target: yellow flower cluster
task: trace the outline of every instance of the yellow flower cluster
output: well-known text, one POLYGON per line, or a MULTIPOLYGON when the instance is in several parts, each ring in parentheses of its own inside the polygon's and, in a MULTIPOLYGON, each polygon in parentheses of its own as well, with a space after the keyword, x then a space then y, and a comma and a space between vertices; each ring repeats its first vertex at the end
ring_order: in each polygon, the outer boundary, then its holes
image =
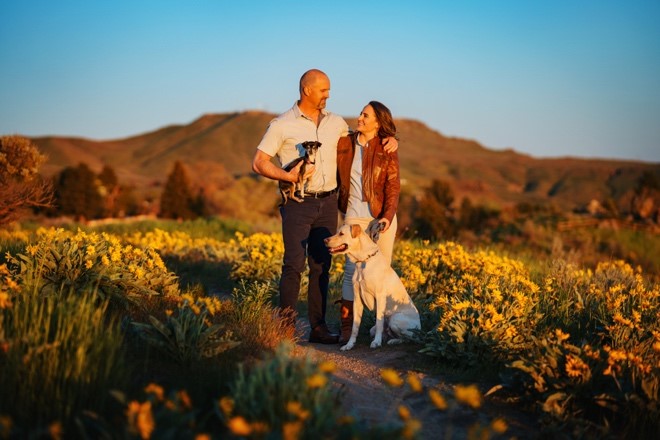
POLYGON ((15 242, 22 243, 28 243, 31 239, 31 233, 25 230, 21 229, 14 230, 10 231, 5 229, 0 229, 0 242, 7 242, 11 243, 15 242))
POLYGON ((257 233, 247 236, 237 231, 234 239, 230 240, 229 246, 233 248, 237 248, 237 256, 234 261, 231 274, 232 278, 236 279, 259 280, 264 281, 273 280, 279 278, 281 272, 281 268, 284 251, 284 247, 281 234, 277 233, 266 234, 264 233, 257 233))
POLYGON ((144 232, 136 232, 125 237, 124 241, 140 248, 152 248, 158 251, 163 257, 164 255, 195 260, 226 261, 232 257, 235 251, 232 252, 232 244, 207 237, 199 238, 194 238, 184 232, 179 231, 169 232, 157 228, 152 231, 144 232))
POLYGON ((194 297, 189 293, 183 293, 180 297, 176 298, 179 309, 187 307, 193 311, 195 315, 199 315, 203 310, 207 311, 210 316, 214 316, 220 313, 226 306, 221 299, 216 296, 202 296, 194 297))
POLYGON ((495 352, 501 352, 505 357, 524 349, 526 341, 520 336, 531 331, 538 319, 534 312, 540 296, 540 288, 530 278, 527 270, 522 262, 484 251, 469 252, 455 242, 440 243, 432 247, 415 245, 409 242, 401 245, 395 259, 397 268, 403 276, 403 280, 412 295, 431 298, 430 309, 440 311, 440 318, 437 328, 441 339, 453 344, 462 344, 468 339, 478 344, 480 340, 486 346, 496 345, 495 352))
POLYGON ((587 369, 583 364, 589 359, 596 359, 601 363, 606 363, 605 375, 618 375, 627 368, 632 368, 637 376, 660 372, 660 353, 654 349, 656 343, 660 348, 660 286, 645 282, 641 269, 632 267, 624 261, 618 260, 599 263, 594 271, 578 270, 570 264, 555 268, 546 278, 546 285, 554 286, 554 302, 579 305, 575 309, 568 312, 567 322, 577 320, 573 316, 587 309, 600 329, 600 333, 576 335, 578 339, 602 341, 604 351, 587 349, 582 360, 573 357, 566 358, 566 372, 571 377, 579 377, 586 381, 589 376, 587 369))
MULTIPOLYGON (((42 273, 42 277, 46 278, 55 284, 63 283, 76 286, 91 285, 95 287, 105 285, 113 285, 128 295, 145 291, 167 294, 179 294, 175 275, 169 272, 159 254, 152 248, 142 248, 131 245, 124 245, 117 236, 105 233, 86 232, 79 229, 76 233, 59 228, 39 228, 36 232, 34 241, 26 246, 26 255, 10 258, 10 263, 32 273, 42 273)), ((29 274, 21 272, 22 277, 29 274)))

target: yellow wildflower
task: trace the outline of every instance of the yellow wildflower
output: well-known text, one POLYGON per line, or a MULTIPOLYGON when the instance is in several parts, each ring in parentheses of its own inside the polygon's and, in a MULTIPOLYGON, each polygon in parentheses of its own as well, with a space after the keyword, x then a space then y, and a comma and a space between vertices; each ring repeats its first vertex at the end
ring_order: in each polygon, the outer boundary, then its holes
POLYGON ((164 390, 161 386, 154 383, 151 383, 145 387, 145 392, 149 394, 153 394, 159 401, 163 401, 164 399, 164 390))
POLYGON ((465 309, 467 309, 470 305, 470 301, 466 300, 461 302, 460 302, 453 305, 452 308, 453 310, 458 311, 465 309))
POLYGON ((558 341, 561 342, 565 341, 565 340, 569 339, 570 335, 570 334, 565 333, 560 329, 556 329, 555 332, 555 336, 556 336, 558 341))
POLYGON ((236 416, 229 420, 227 425, 229 430, 236 436, 246 436, 251 435, 252 429, 250 425, 244 418, 240 416, 236 416))
POLYGON ((409 409, 404 405, 399 405, 398 408, 398 414, 400 418, 402 421, 406 421, 410 419, 411 414, 409 409))
POLYGON ((292 401, 287 403, 287 412, 297 417, 301 420, 306 420, 310 415, 310 411, 304 409, 301 403, 296 401, 292 401))
POLYGON ((224 415, 227 417, 233 412, 235 403, 233 399, 229 397, 222 397, 219 401, 218 403, 219 407, 224 415))
POLYGON ((410 418, 412 419, 407 420, 404 426, 402 433, 402 437, 405 439, 412 439, 416 438, 417 434, 421 429, 422 425, 420 420, 414 418, 410 418))
POLYGON ((586 364, 579 358, 569 354, 566 357, 566 363, 565 368, 566 372, 569 377, 581 377, 585 379, 589 377, 590 370, 589 366, 586 364))
POLYGON ((303 428, 303 423, 300 421, 293 422, 288 422, 284 424, 282 428, 283 432, 283 440, 296 440, 299 438, 303 428))
POLYGON ((390 386, 395 387, 399 387, 403 385, 404 381, 394 369, 386 368, 381 370, 380 374, 382 379, 390 386))
POLYGON ((493 431, 499 434, 502 434, 508 430, 508 426, 505 420, 501 418, 496 418, 491 422, 490 426, 493 431))
POLYGON ((57 421, 55 421, 48 426, 48 432, 50 436, 51 439, 58 440, 63 438, 64 431, 61 422, 57 421))
POLYGON ((422 392, 423 388, 422 384, 418 376, 410 372, 407 376, 407 381, 412 391, 418 393, 422 392))
POLYGON ((448 406, 447 402, 440 392, 438 390, 434 389, 430 389, 428 393, 430 399, 434 406, 439 409, 445 411, 448 407, 448 406))
POLYGON ((1 292, 0 290, 0 309, 4 309, 9 308, 12 306, 11 298, 10 297, 6 292, 1 292))
POLYGON ((142 404, 136 401, 130 402, 126 413, 130 427, 138 432, 142 439, 149 439, 155 427, 155 423, 151 409, 151 402, 148 401, 142 404))
POLYGON ((91 269, 93 266, 93 262, 89 259, 85 261, 85 266, 87 269, 91 269))
POLYGON ((317 373, 307 378, 306 382, 308 387, 311 388, 320 388, 326 385, 328 381, 328 377, 323 374, 317 373))
POLYGON ((482 398, 481 394, 476 385, 472 384, 467 386, 457 385, 455 387, 454 393, 456 400, 471 407, 476 409, 480 407, 482 402, 482 398))
POLYGON ((186 391, 184 390, 180 390, 177 392, 177 396, 184 408, 191 409, 192 407, 192 402, 190 397, 186 391))

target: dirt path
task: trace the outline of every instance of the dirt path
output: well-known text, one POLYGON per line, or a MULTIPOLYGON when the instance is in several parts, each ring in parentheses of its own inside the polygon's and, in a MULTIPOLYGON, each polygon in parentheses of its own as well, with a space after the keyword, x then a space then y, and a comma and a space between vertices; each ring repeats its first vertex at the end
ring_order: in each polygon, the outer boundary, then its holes
MULTIPOLYGON (((338 345, 309 344, 306 338, 301 338, 298 345, 303 352, 314 359, 333 361, 337 367, 334 377, 344 395, 343 401, 349 412, 372 426, 394 424, 400 423, 397 413, 398 404, 404 403, 411 411, 412 415, 422 421, 421 439, 460 439, 468 437, 467 430, 476 423, 486 425, 496 417, 504 417, 510 429, 505 433, 504 438, 533 438, 538 432, 538 423, 534 415, 526 412, 512 404, 501 401, 493 397, 486 397, 483 407, 476 411, 462 407, 457 408, 450 412, 442 412, 434 408, 425 394, 416 394, 389 387, 380 379, 380 371, 384 368, 393 368, 404 377, 409 372, 417 373, 425 387, 437 387, 444 396, 452 396, 454 383, 446 378, 433 376, 423 373, 423 364, 429 362, 426 356, 417 352, 419 347, 409 345, 385 346, 378 349, 371 349, 365 336, 361 336, 353 349, 347 352, 340 351, 338 345)), ((482 393, 486 393, 493 384, 479 384, 482 393)))

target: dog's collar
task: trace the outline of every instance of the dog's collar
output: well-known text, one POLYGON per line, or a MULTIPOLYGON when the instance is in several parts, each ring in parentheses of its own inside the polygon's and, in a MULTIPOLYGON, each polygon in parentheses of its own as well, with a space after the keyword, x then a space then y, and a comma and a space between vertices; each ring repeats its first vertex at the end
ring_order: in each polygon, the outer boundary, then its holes
POLYGON ((369 255, 363 260, 357 260, 354 262, 358 263, 362 263, 366 262, 371 258, 376 255, 379 251, 379 249, 376 249, 373 253, 369 255))

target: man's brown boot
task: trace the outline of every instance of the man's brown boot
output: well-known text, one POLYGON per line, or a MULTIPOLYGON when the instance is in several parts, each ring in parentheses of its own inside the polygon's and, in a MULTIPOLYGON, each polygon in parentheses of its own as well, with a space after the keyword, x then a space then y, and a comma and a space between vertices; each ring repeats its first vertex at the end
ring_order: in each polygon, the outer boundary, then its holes
POLYGON ((341 321, 340 330, 341 332, 339 340, 339 344, 346 344, 350 338, 352 330, 353 322, 353 301, 349 300, 341 299, 340 315, 341 321))

